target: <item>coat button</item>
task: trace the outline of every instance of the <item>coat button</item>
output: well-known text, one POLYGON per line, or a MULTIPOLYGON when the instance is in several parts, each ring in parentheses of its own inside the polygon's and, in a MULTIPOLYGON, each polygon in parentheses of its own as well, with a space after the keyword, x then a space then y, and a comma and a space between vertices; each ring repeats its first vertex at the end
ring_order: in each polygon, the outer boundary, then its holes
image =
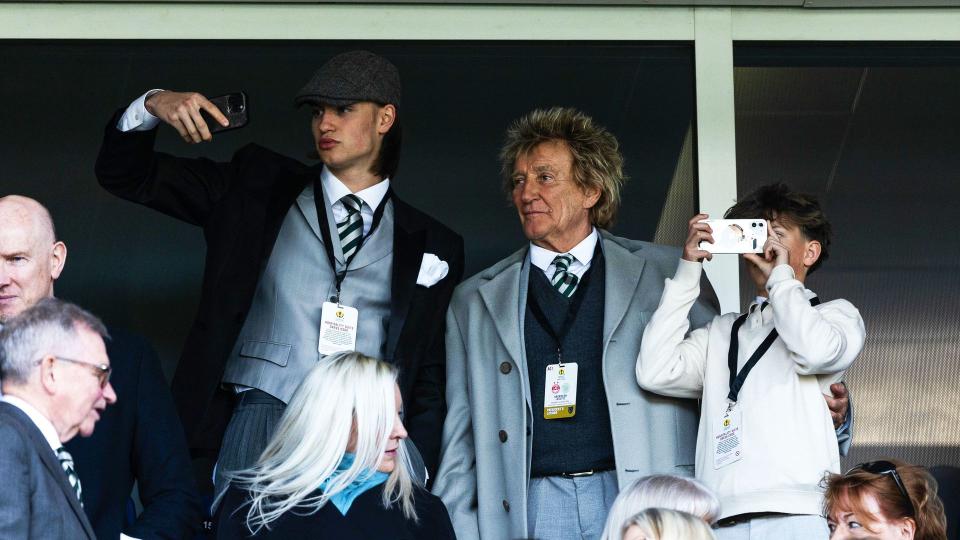
POLYGON ((502 503, 503 507, 506 512, 509 512, 510 510, 510 505, 508 501, 507 500, 503 500, 502 503))
POLYGON ((499 433, 499 438, 502 443, 506 442, 508 438, 508 433, 504 430, 500 430, 499 433))
POLYGON ((512 367, 510 363, 505 361, 500 364, 500 370, 502 374, 509 374, 512 369, 512 367))

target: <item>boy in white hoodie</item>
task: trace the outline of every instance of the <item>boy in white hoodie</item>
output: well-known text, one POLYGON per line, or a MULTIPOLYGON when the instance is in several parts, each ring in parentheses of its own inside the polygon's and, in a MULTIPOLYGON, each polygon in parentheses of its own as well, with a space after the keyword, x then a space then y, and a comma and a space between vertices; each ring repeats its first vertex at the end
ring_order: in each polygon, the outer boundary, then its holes
POLYGON ((702 398, 696 458, 696 476, 717 494, 722 506, 716 532, 718 539, 827 539, 830 531, 822 514, 822 491, 818 485, 825 472, 839 472, 838 442, 823 394, 830 395, 829 384, 837 382, 862 349, 865 331, 858 309, 844 299, 822 301, 802 283, 828 256, 831 228, 815 197, 790 191, 784 184, 763 186, 739 201, 724 215, 728 218, 765 218, 769 235, 762 254, 743 254, 746 266, 757 288, 758 298, 745 313, 720 315, 705 327, 689 333, 688 313, 698 294, 703 260, 713 256, 699 247, 700 242, 714 242, 706 213, 693 217, 676 276, 667 280, 660 304, 645 328, 636 370, 639 385, 652 392, 675 397, 702 398))

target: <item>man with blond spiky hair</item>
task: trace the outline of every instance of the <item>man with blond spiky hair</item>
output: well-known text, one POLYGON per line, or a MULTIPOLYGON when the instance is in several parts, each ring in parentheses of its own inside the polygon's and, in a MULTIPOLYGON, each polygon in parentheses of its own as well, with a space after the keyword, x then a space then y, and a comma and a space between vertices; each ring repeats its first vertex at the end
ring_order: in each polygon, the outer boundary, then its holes
MULTIPOLYGON (((506 190, 516 208, 529 245, 468 280, 456 290, 447 316, 448 414, 443 433, 444 449, 435 489, 447 505, 460 538, 598 538, 619 486, 653 472, 691 475, 697 423, 696 401, 664 399, 641 391, 632 376, 645 316, 656 308, 664 279, 672 274, 680 252, 673 248, 616 237, 608 232, 616 216, 624 181, 623 160, 616 137, 584 114, 568 107, 533 111, 510 126, 500 157, 506 190)), ((704 324, 717 310, 710 288, 691 314, 694 325, 704 324)))

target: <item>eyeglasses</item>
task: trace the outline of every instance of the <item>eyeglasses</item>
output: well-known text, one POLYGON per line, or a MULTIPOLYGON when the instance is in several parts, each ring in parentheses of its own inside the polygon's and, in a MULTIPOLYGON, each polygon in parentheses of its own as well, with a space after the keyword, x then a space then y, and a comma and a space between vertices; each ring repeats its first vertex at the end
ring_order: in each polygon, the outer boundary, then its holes
MULTIPOLYGON (((93 370, 94 374, 98 379, 101 389, 106 387, 109 381, 112 371, 112 366, 105 364, 97 364, 85 361, 57 356, 53 356, 58 360, 65 361, 71 363, 87 366, 93 370)), ((41 359, 38 363, 43 361, 41 359)))
POLYGON ((883 460, 875 461, 858 464, 846 472, 843 476, 847 476, 856 470, 862 470, 874 474, 891 477, 895 483, 900 493, 908 503, 911 509, 911 514, 914 515, 916 511, 911 498, 901 478, 896 469, 896 465, 889 461, 883 460))

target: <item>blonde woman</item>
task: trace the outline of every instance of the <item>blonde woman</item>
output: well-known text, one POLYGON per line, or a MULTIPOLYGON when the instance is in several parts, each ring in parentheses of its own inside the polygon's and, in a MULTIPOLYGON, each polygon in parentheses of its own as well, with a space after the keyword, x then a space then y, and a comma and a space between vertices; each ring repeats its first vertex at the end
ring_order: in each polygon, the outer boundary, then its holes
POLYGON ((455 539, 447 512, 441 501, 413 482, 404 442, 407 435, 402 422, 402 405, 394 366, 353 352, 330 355, 312 369, 289 403, 272 438, 259 460, 249 469, 229 474, 232 483, 220 502, 217 521, 217 539, 294 539, 455 539))
POLYGON ((719 513, 719 502, 716 496, 701 483, 692 478, 670 475, 649 475, 635 480, 619 493, 610 510, 602 536, 602 540, 620 540, 624 522, 647 508, 664 508, 678 510, 694 515, 709 524, 716 520, 719 513))
POLYGON ((622 540, 714 540, 715 538, 710 528, 700 517, 680 511, 658 508, 649 508, 639 513, 627 520, 622 529, 622 540))

